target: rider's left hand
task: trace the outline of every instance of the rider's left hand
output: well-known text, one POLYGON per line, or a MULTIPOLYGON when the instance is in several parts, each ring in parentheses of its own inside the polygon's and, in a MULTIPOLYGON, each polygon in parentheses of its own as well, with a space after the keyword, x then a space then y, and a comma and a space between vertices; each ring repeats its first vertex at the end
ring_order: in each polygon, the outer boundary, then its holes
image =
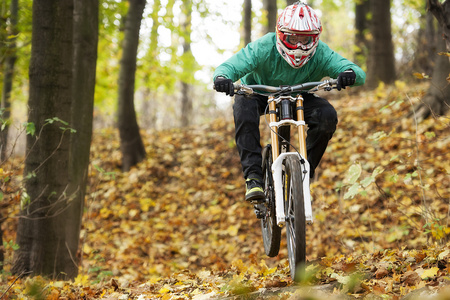
POLYGON ((340 92, 341 89, 345 89, 346 86, 350 86, 354 84, 356 79, 356 75, 354 71, 350 69, 349 70, 339 73, 337 80, 338 80, 337 84, 337 88, 340 92))

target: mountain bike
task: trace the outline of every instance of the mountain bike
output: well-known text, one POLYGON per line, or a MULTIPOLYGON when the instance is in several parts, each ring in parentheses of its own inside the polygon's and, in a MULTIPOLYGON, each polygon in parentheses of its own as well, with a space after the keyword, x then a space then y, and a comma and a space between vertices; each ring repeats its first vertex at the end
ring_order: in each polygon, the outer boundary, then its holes
POLYGON ((306 224, 312 224, 313 220, 310 189, 310 167, 307 160, 306 141, 306 124, 304 118, 302 93, 311 93, 321 90, 329 91, 336 87, 337 79, 331 79, 318 82, 312 82, 291 86, 284 86, 276 87, 264 85, 234 85, 235 93, 243 95, 258 94, 268 96, 268 103, 265 113, 266 121, 271 131, 271 143, 264 147, 262 153, 263 160, 262 165, 265 196, 265 200, 254 203, 256 216, 261 220, 262 235, 266 255, 273 257, 278 255, 281 241, 281 229, 286 226, 286 233, 289 265, 291 278, 296 281, 300 280, 305 270, 306 256, 306 224), (293 145, 291 137, 291 127, 297 127, 298 149, 293 145))

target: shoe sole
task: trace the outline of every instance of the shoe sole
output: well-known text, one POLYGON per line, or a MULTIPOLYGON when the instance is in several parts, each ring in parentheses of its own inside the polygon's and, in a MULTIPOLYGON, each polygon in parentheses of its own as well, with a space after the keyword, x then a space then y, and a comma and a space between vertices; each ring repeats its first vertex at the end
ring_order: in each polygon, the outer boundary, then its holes
POLYGON ((264 202, 265 198, 265 194, 259 191, 254 192, 250 193, 249 194, 245 196, 245 200, 249 202, 256 203, 260 203, 264 202))

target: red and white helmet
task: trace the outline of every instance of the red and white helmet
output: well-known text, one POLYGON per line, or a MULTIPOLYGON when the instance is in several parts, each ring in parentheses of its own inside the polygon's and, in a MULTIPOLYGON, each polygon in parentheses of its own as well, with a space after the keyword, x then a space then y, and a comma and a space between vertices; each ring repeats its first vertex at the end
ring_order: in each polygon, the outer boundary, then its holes
POLYGON ((315 11, 305 3, 299 1, 286 7, 280 15, 277 22, 276 28, 277 44, 277 48, 282 57, 294 68, 299 68, 306 64, 314 54, 319 41, 319 36, 322 30, 321 22, 315 11))

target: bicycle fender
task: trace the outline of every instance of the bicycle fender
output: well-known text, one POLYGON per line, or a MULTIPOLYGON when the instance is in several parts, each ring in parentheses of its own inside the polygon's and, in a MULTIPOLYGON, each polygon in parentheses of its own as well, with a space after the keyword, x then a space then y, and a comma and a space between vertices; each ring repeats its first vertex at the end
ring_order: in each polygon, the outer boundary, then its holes
POLYGON ((309 176, 310 172, 310 167, 309 162, 296 152, 290 152, 286 153, 281 153, 275 160, 272 165, 272 171, 275 191, 276 211, 277 226, 281 227, 285 226, 286 218, 284 206, 283 192, 282 177, 283 163, 287 156, 293 155, 300 156, 302 163, 303 168, 305 168, 307 172, 302 175, 304 201, 305 211, 305 216, 306 220, 310 225, 313 221, 310 188, 309 184, 310 180, 309 176))

